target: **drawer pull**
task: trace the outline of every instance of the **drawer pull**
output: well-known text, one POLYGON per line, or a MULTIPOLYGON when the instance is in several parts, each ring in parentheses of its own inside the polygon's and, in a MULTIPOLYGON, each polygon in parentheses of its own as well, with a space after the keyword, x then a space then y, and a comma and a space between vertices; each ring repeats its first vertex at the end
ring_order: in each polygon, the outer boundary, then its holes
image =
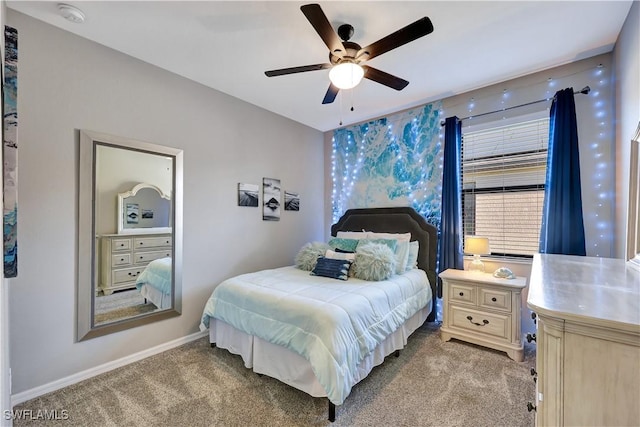
POLYGON ((532 377, 533 377, 534 382, 537 382, 537 370, 536 372, 535 368, 531 368, 530 372, 532 377))
POLYGON ((531 317, 533 321, 534 324, 537 324, 537 316, 535 312, 531 312, 531 317))
POLYGON ((465 296, 464 295, 464 292, 460 292, 459 295, 461 297, 465 296))
POLYGON ((491 300, 493 302, 497 302, 497 299, 494 297, 492 297, 491 300))
POLYGON ((484 326, 490 323, 489 322, 489 321, 485 319, 482 322, 484 323, 480 324, 482 323, 473 322, 473 318, 474 317, 470 316, 465 317, 473 324, 477 326, 484 326))
POLYGON ((124 262, 124 258, 121 258, 120 261, 123 262, 124 262))
POLYGON ((143 242, 139 242, 139 245, 143 245, 145 243, 143 242))
POLYGON ((528 412, 535 411, 537 410, 536 406, 534 405, 530 402, 527 403, 527 408, 528 412))
POLYGON ((537 341, 536 334, 527 333, 526 338, 527 342, 531 343, 533 341, 537 341))

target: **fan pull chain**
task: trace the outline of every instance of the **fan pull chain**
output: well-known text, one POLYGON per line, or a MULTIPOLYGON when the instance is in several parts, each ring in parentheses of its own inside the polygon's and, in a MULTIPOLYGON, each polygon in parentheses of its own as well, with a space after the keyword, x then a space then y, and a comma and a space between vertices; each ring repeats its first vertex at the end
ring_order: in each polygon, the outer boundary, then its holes
POLYGON ((353 95, 355 88, 352 88, 351 91, 351 106, 350 111, 354 111, 353 101, 354 97, 353 95))

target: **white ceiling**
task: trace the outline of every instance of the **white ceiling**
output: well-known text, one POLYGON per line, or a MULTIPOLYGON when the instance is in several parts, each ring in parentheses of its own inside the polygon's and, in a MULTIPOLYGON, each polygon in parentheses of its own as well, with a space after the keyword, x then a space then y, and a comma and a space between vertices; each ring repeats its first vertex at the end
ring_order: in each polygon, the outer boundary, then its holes
POLYGON ((369 65, 408 80, 410 84, 400 92, 366 79, 352 91, 343 91, 333 104, 320 104, 329 85, 328 69, 269 78, 263 74, 267 70, 328 62, 328 49, 300 10, 300 6, 311 2, 287 1, 74 1, 65 2, 79 7, 87 15, 84 24, 70 23, 59 15, 56 1, 6 1, 8 7, 291 119, 322 131, 338 128, 341 118, 345 125, 363 121, 541 70, 611 51, 633 1, 348 1, 322 1, 321 6, 334 28, 346 22, 356 27, 352 41, 365 46, 425 16, 430 18, 435 28, 433 33, 371 60, 369 65), (355 110, 350 111, 352 99, 355 110))

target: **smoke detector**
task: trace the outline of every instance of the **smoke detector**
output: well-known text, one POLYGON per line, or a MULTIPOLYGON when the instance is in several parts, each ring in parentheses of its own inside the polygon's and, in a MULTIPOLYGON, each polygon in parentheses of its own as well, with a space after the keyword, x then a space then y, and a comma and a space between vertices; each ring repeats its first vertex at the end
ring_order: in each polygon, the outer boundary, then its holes
POLYGON ((58 6, 59 11, 62 16, 69 21, 75 23, 83 23, 85 19, 85 14, 81 10, 74 6, 67 4, 60 3, 58 6))

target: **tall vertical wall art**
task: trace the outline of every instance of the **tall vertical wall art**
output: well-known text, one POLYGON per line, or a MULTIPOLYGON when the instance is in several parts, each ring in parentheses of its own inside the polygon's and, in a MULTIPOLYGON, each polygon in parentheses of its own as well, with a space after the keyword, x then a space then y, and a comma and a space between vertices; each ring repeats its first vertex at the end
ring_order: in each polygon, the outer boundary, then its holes
POLYGON ((4 203, 3 216, 4 258, 4 277, 9 278, 17 277, 18 269, 17 217, 17 157, 18 153, 17 134, 17 76, 18 54, 18 34, 15 28, 5 26, 5 51, 3 91, 3 162, 4 203))
POLYGON ((279 221, 281 210, 281 184, 279 179, 269 178, 264 177, 263 180, 263 220, 270 221, 279 221))
POLYGON ((443 103, 438 102, 366 123, 348 127, 334 131, 332 159, 332 215, 335 223, 347 209, 356 208, 395 206, 411 206, 434 226, 439 227, 441 211, 442 162, 440 112, 443 103))

